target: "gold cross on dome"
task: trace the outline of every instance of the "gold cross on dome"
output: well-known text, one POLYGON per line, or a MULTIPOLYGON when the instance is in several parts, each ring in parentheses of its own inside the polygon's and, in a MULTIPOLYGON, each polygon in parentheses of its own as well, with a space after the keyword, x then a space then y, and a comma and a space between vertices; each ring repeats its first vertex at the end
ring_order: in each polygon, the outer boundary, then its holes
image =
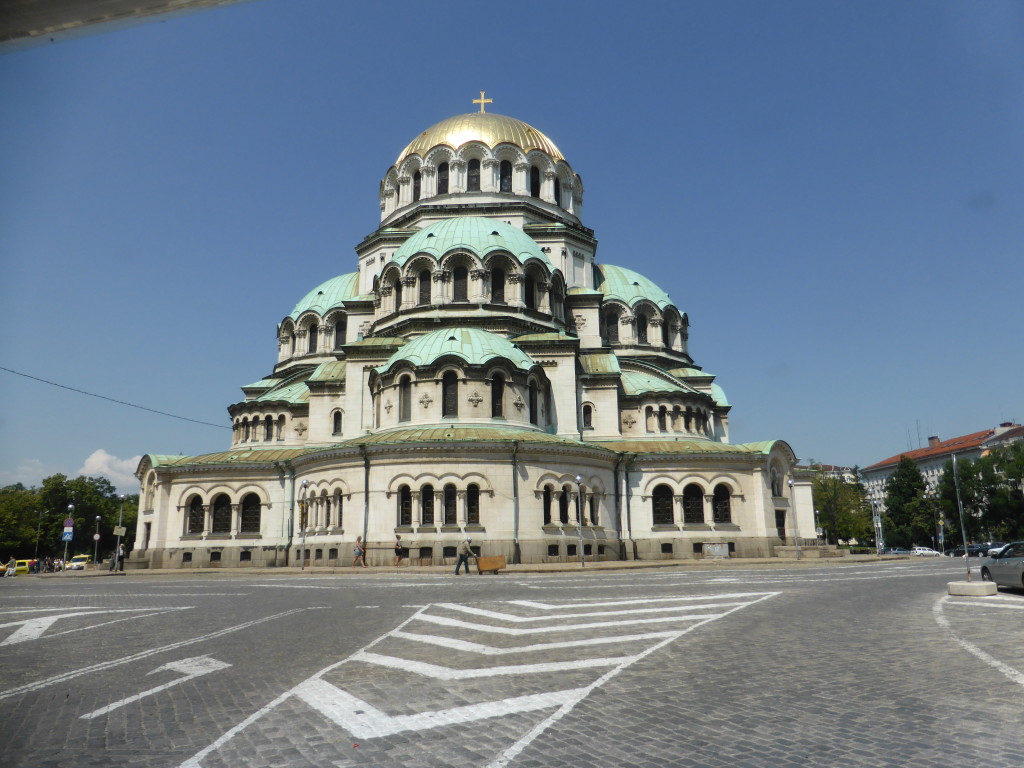
POLYGON ((480 93, 480 98, 472 101, 472 103, 480 105, 480 113, 485 113, 485 104, 489 103, 493 103, 493 99, 489 99, 485 98, 485 91, 481 90, 480 93))

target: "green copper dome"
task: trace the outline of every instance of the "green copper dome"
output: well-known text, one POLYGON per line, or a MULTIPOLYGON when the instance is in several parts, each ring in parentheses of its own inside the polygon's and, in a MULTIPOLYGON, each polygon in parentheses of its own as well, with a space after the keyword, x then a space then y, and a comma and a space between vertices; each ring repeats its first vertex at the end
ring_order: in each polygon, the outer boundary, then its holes
POLYGON ((629 269, 611 265, 595 265, 595 283, 597 290, 604 294, 606 299, 618 299, 630 307, 645 299, 650 301, 661 309, 673 304, 668 294, 647 278, 629 269))
POLYGON ((403 360, 415 366, 427 366, 443 356, 453 355, 460 358, 470 365, 481 365, 494 358, 503 358, 522 370, 528 370, 537 364, 530 357, 504 337, 482 330, 470 328, 449 328, 430 332, 413 340, 394 353, 387 363, 376 370, 382 374, 403 360))
POLYGON ((520 229, 500 221, 483 217, 466 216, 448 219, 429 225, 408 238, 394 254, 392 261, 402 266, 413 256, 419 253, 426 253, 438 259, 453 249, 465 249, 482 259, 494 251, 504 251, 512 254, 521 264, 532 258, 540 260, 550 271, 554 272, 554 266, 533 239, 520 229))
POLYGON ((335 277, 323 283, 315 288, 296 304, 289 316, 294 320, 307 310, 313 310, 322 316, 328 311, 359 295, 358 286, 358 272, 352 272, 335 277))

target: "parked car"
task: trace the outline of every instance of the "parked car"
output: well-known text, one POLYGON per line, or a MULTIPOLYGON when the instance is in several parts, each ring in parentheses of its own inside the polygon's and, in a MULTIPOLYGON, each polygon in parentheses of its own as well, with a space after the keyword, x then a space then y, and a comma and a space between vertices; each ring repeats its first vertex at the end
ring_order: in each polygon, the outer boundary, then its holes
POLYGON ((1006 544, 998 554, 989 558, 982 564, 981 571, 982 580, 993 581, 1002 586, 1024 589, 1024 541, 1006 544))
POLYGON ((16 574, 25 574, 29 573, 29 566, 30 560, 16 560, 16 574))
POLYGON ((1002 542, 992 542, 987 545, 987 556, 991 557, 993 556, 1007 546, 1007 544, 1002 542))
POLYGON ((911 555, 917 556, 936 557, 941 556, 939 552, 933 549, 927 547, 915 546, 911 551, 911 555))
POLYGON ((87 565, 91 565, 93 561, 93 557, 89 555, 75 555, 68 563, 66 570, 84 570, 87 565))
POLYGON ((881 550, 880 554, 887 555, 910 555, 911 551, 907 549, 898 547, 886 547, 881 550))
MULTIPOLYGON (((972 544, 967 546, 967 553, 969 557, 983 557, 988 556, 989 547, 986 545, 972 544)), ((952 557, 964 557, 964 547, 961 545, 947 552, 946 554, 952 557)))

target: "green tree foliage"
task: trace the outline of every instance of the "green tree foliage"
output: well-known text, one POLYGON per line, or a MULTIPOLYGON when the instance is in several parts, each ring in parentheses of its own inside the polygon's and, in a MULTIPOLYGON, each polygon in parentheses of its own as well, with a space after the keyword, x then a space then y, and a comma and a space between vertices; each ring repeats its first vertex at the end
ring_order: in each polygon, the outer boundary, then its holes
MULTIPOLYGON (((962 460, 956 463, 968 542, 1006 541, 1024 539, 1024 442, 1018 442, 994 450, 976 461, 962 460)), ((939 494, 946 523, 947 539, 950 543, 962 544, 959 514, 952 461, 945 465, 939 488, 939 494)))
POLYGON ((931 501, 925 497, 926 483, 920 471, 914 462, 905 456, 901 456, 898 466, 886 483, 885 505, 886 509, 883 522, 884 537, 887 545, 907 547, 926 544, 932 541, 935 522, 935 508, 931 501))
POLYGON ((818 522, 824 533, 826 541, 834 544, 841 540, 856 539, 859 543, 873 539, 873 529, 870 512, 867 506, 863 487, 858 483, 849 483, 840 478, 829 476, 819 473, 812 482, 812 489, 814 508, 819 513, 818 522))
MULTIPOLYGON (((61 473, 44 478, 40 487, 26 488, 20 484, 0 488, 0 554, 26 560, 36 553, 37 530, 39 557, 63 555, 64 547, 61 537, 64 520, 69 516, 75 520, 74 538, 68 549, 69 556, 80 553, 91 554, 94 550, 93 534, 96 530, 96 517, 100 516, 99 527, 100 536, 99 549, 102 558, 114 550, 117 542, 113 532, 122 508, 122 502, 114 487, 106 478, 80 476, 71 480, 61 473)), ((127 529, 125 539, 126 547, 130 549, 137 516, 138 495, 125 496, 123 507, 123 524, 127 529)))

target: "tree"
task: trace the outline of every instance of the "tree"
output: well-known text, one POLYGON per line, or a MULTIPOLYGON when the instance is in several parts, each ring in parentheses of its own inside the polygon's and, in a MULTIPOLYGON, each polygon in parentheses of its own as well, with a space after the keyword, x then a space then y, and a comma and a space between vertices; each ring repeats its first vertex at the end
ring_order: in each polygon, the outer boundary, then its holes
POLYGON ((884 529, 884 536, 887 544, 907 547, 931 541, 933 526, 933 507, 925 495, 926 482, 916 464, 905 456, 901 456, 896 469, 886 482, 884 529))
POLYGON ((872 527, 870 513, 867 508, 863 487, 854 483, 849 483, 838 477, 827 476, 819 472, 812 481, 812 490, 814 507, 819 513, 818 521, 825 534, 826 541, 834 544, 841 540, 856 539, 861 542, 871 537, 872 527))

